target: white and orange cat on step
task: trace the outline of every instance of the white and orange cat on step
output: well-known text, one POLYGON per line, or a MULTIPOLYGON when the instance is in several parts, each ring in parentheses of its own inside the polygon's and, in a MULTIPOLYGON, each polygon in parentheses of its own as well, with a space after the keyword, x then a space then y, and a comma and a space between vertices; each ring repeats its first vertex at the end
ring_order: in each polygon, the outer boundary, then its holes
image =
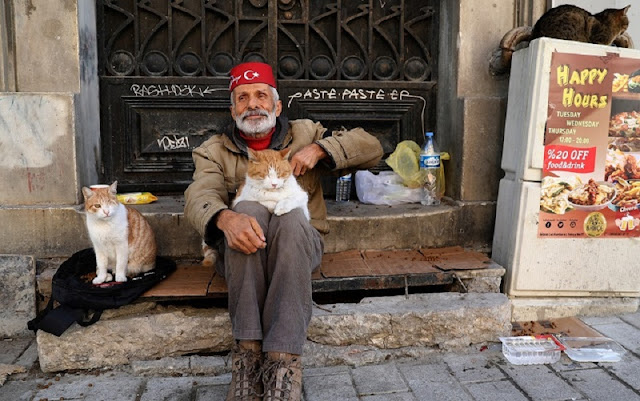
POLYGON ((86 222, 88 231, 96 256, 96 278, 92 281, 96 285, 113 280, 109 270, 115 273, 115 282, 127 282, 127 276, 132 277, 138 274, 152 270, 155 266, 157 248, 154 233, 146 219, 138 211, 119 202, 116 197, 117 181, 109 186, 94 188, 83 187, 82 191, 85 200, 86 222))
POLYGON ((308 195, 297 182, 288 159, 290 153, 290 149, 256 151, 248 149, 249 160, 245 181, 238 191, 237 195, 232 204, 234 206, 241 201, 255 201, 263 205, 272 213, 279 216, 289 212, 297 208, 301 208, 306 218, 310 219, 308 207, 308 195))

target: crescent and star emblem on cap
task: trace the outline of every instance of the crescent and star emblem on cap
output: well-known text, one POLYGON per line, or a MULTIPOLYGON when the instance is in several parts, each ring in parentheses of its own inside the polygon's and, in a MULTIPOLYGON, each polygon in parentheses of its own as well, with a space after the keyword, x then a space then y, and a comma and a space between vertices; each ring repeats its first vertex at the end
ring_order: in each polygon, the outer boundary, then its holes
POLYGON ((252 80, 259 77, 259 73, 256 72, 252 70, 247 70, 244 74, 244 79, 248 80, 252 80))

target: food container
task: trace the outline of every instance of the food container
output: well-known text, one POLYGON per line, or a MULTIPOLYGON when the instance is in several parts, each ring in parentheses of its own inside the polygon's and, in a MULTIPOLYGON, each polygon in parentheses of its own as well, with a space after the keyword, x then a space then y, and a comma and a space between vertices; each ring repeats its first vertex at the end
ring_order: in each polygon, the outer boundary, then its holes
POLYGON ((545 335, 543 336, 527 336, 505 337, 500 337, 502 344, 502 350, 503 354, 508 361, 516 365, 544 364, 558 362, 563 346, 551 335, 545 335))
POLYGON ((610 338, 604 337, 559 337, 558 339, 565 348, 565 352, 569 358, 577 362, 618 362, 626 352, 620 345, 610 338))

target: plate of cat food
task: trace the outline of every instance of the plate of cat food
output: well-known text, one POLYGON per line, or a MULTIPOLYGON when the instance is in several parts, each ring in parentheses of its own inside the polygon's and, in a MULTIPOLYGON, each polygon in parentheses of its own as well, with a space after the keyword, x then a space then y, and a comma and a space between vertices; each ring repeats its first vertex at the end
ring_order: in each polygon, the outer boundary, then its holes
POLYGON ((576 189, 569 193, 567 199, 569 203, 575 210, 588 211, 593 211, 600 210, 608 206, 616 196, 617 191, 613 183, 602 181, 596 181, 590 178, 587 183, 576 188, 576 189))

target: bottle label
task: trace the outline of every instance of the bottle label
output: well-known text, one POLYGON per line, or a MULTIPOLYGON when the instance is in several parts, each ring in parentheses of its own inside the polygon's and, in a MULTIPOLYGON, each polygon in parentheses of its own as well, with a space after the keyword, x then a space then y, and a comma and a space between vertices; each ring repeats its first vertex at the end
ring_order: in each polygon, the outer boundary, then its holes
POLYGON ((420 158, 420 167, 423 168, 439 168, 440 166, 440 155, 421 155, 420 158))

